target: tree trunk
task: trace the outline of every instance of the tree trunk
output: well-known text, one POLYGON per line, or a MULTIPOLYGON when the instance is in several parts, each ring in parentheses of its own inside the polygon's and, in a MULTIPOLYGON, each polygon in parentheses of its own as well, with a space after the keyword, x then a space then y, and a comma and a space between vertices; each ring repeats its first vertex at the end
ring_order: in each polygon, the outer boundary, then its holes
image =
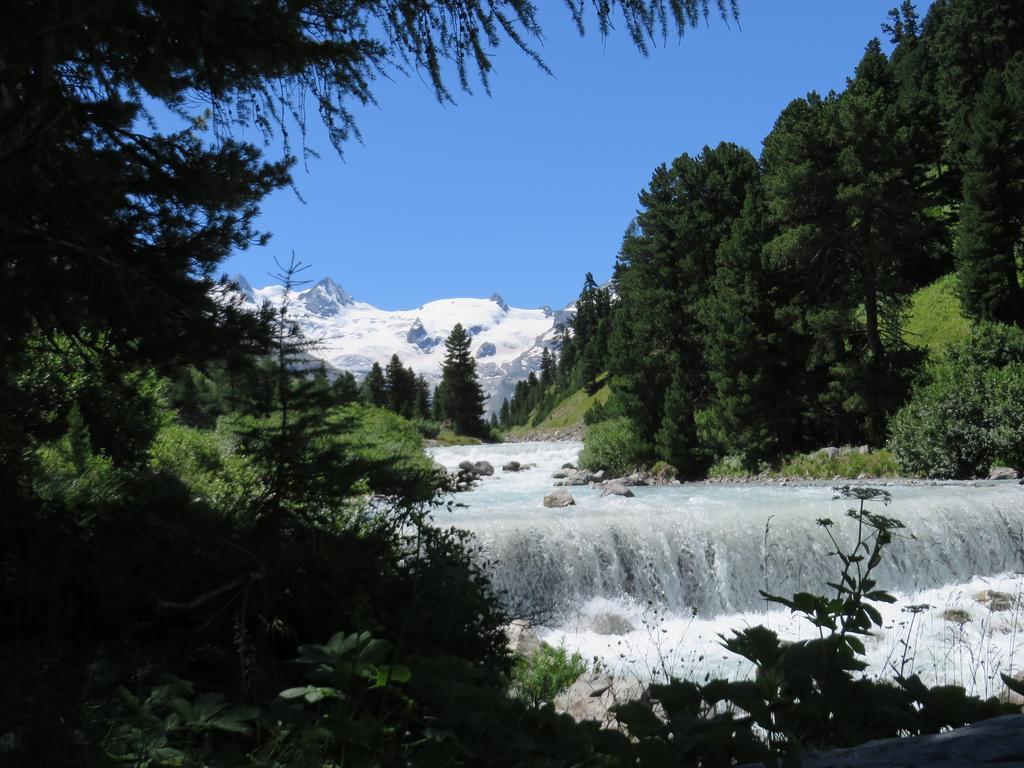
POLYGON ((879 330, 879 322, 878 297, 874 261, 870 256, 864 259, 863 273, 864 297, 866 320, 866 332, 868 345, 874 361, 879 362, 884 358, 884 351, 879 330))

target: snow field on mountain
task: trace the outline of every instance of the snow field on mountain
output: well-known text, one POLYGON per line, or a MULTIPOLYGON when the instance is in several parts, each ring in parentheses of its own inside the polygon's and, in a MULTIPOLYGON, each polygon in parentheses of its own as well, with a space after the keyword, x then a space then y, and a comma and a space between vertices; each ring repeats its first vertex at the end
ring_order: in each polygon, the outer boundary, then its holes
MULTIPOLYGON (((444 340, 455 325, 460 322, 473 338, 471 350, 477 361, 477 369, 485 394, 489 396, 488 411, 497 410, 504 398, 510 396, 516 383, 539 369, 542 348, 554 346, 555 319, 565 322, 572 314, 572 307, 555 314, 548 308, 530 309, 510 307, 496 294, 489 299, 463 298, 440 299, 409 310, 384 310, 367 303, 356 301, 328 277, 310 288, 288 293, 289 313, 315 347, 309 352, 336 369, 351 372, 361 380, 376 362, 384 366, 395 353, 403 363, 435 385, 439 382, 445 351, 444 340)), ((253 289, 242 276, 234 278, 246 299, 256 304, 267 301, 278 307, 286 296, 282 285, 253 289)))

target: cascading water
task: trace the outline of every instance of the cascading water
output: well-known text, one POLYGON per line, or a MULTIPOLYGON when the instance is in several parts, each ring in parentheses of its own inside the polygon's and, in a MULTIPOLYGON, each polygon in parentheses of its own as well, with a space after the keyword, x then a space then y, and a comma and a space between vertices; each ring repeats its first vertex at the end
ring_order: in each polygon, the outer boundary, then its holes
MULTIPOLYGON (((786 595, 799 591, 829 593, 826 582, 837 578, 838 561, 830 555, 831 543, 816 521, 822 517, 834 519, 833 534, 849 543, 856 524, 845 516, 850 500, 836 500, 830 486, 694 485, 634 488, 635 498, 602 497, 600 488, 572 487, 575 507, 545 509, 543 499, 554 483, 550 475, 564 463, 577 461, 579 442, 511 444, 432 449, 434 459, 452 469, 465 459, 490 461, 497 471, 471 492, 456 497, 461 506, 437 520, 473 531, 491 567, 495 586, 517 610, 550 616, 548 635, 595 655, 644 658, 651 667, 651 638, 638 637, 653 627, 652 610, 658 617, 660 636, 694 629, 701 637, 700 649, 719 631, 768 618, 759 590, 786 595), (593 621, 606 626, 609 613, 628 631, 617 632, 615 644, 593 621), (501 472, 501 465, 511 460, 536 466, 518 473, 501 472)), ((991 582, 971 579, 1000 576, 996 586, 1014 589, 1013 572, 1024 569, 1024 487, 1012 482, 891 486, 892 504, 868 506, 905 523, 905 534, 888 547, 877 575, 878 584, 906 598, 886 614, 892 630, 891 644, 900 642, 899 627, 914 626, 900 609, 917 599, 949 603, 951 597, 993 586, 991 582)), ((776 626, 797 636, 802 630, 785 614, 773 613, 776 626)), ((935 661, 933 679, 944 682, 949 659, 935 661)), ((1011 646, 1017 642, 1017 611, 1013 611, 1013 625, 1005 633, 1011 646)), ((1015 647, 1000 647, 999 656, 1012 658, 1015 647)), ((942 621, 933 628, 942 635, 949 627, 942 621)), ((692 656, 706 658, 693 647, 692 656)))
MULTIPOLYGON (((823 592, 836 576, 836 562, 827 555, 832 546, 816 520, 827 517, 835 520, 834 534, 848 540, 857 526, 844 515, 851 502, 837 499, 830 486, 698 485, 634 488, 635 498, 602 497, 600 488, 572 487, 577 506, 548 510, 541 501, 553 482, 549 476, 564 463, 576 460, 579 443, 537 444, 465 447, 436 451, 435 458, 450 467, 469 457, 491 461, 498 471, 472 492, 458 498, 467 507, 456 511, 451 522, 474 532, 492 561, 495 584, 520 606, 572 606, 594 597, 653 600, 675 611, 696 609, 702 616, 753 609, 760 605, 759 589, 786 594, 798 591, 823 592), (521 473, 502 473, 499 466, 513 458, 537 466, 521 473)), ((894 500, 883 512, 904 522, 913 538, 899 538, 888 548, 877 581, 899 591, 914 591, 969 579, 972 575, 1000 573, 1017 568, 1024 528, 1024 489, 1012 482, 984 485, 897 486, 889 488, 894 500)), ((874 503, 868 507, 881 512, 882 504, 874 503)))

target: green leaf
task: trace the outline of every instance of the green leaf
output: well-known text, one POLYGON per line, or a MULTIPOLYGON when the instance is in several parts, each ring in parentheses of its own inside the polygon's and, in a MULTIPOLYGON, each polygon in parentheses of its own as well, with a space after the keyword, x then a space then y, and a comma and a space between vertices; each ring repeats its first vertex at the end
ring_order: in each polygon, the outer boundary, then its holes
POLYGON ((649 689, 651 697, 660 702, 670 717, 676 717, 684 715, 695 716, 699 714, 702 700, 701 689, 693 683, 688 681, 674 681, 665 685, 652 684, 649 689))
POLYGON ((399 684, 408 682, 411 677, 411 672, 407 667, 400 665, 384 665, 377 668, 377 678, 376 685, 383 686, 392 683, 399 684))
POLYGON ((210 726, 222 731, 244 735, 250 734, 252 730, 249 722, 258 718, 259 713, 255 708, 249 707, 243 707, 234 709, 224 713, 212 721, 210 726))
POLYGON ((1024 680, 1013 678, 1003 673, 999 673, 1005 685, 1012 691, 1023 696, 1024 696, 1024 680))
POLYGON ((282 698, 290 700, 295 699, 302 698, 308 703, 316 703, 326 698, 332 698, 345 699, 344 693, 332 687, 321 687, 309 685, 311 686, 291 688, 277 694, 282 698))
POLYGON ((727 640, 723 643, 727 649, 752 661, 763 667, 773 665, 779 657, 780 645, 778 634, 762 626, 756 626, 745 629, 741 632, 734 631, 734 637, 727 640))
POLYGON ((876 590, 867 593, 866 597, 877 602, 892 603, 896 603, 896 598, 885 590, 876 590))
POLYGON ((195 705, 195 720, 202 723, 208 722, 226 708, 227 704, 223 695, 215 693, 205 693, 196 698, 195 705))
POLYGON ((636 700, 613 706, 610 710, 619 722, 627 727, 631 735, 641 739, 654 736, 664 729, 662 721, 652 712, 650 708, 636 700))
POLYGON ((155 749, 151 754, 152 759, 157 763, 167 763, 173 765, 177 765, 182 764, 186 757, 184 752, 173 747, 163 746, 155 749))
POLYGON ((171 709, 185 722, 191 722, 197 719, 195 710, 191 703, 185 699, 181 698, 176 698, 171 700, 170 705, 171 709))
POLYGON ((862 641, 856 637, 848 635, 846 638, 847 643, 853 651, 861 655, 865 655, 865 647, 862 641))
POLYGON ((883 623, 883 619, 880 613, 877 609, 870 605, 866 604, 862 606, 863 611, 868 615, 873 623, 877 626, 881 626, 883 623))

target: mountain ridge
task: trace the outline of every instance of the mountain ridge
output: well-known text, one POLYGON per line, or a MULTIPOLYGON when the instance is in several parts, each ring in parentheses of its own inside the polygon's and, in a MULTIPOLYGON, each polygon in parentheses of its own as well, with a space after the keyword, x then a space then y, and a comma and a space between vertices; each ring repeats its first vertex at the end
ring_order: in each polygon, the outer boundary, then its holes
MULTIPOLYGON (((512 307, 496 292, 486 299, 464 297, 433 300, 413 309, 385 310, 356 299, 329 276, 307 288, 289 292, 289 315, 314 345, 309 354, 327 364, 329 374, 347 370, 362 380, 375 362, 384 366, 394 353, 418 374, 423 374, 433 386, 440 382, 445 339, 456 323, 461 323, 472 336, 471 351, 477 361, 477 370, 487 401, 487 414, 498 411, 504 398, 511 396, 516 383, 539 371, 543 349, 558 350, 557 326, 566 324, 576 312, 574 302, 557 312, 546 306, 534 309, 512 307)), ((271 285, 255 289, 241 273, 232 278, 243 301, 255 306, 264 301, 278 307, 285 299, 284 286, 271 285)))

